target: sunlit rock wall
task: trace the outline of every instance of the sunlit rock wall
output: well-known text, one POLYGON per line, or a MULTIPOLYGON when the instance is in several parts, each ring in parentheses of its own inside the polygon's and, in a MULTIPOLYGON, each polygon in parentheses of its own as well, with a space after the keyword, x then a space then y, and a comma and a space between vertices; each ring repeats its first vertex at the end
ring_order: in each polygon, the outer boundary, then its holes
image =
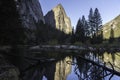
POLYGON ((65 59, 56 63, 56 68, 54 80, 66 80, 67 76, 69 75, 71 71, 71 66, 72 68, 71 64, 68 64, 67 61, 72 61, 72 58, 68 57, 65 58, 65 59))
POLYGON ((60 4, 57 5, 57 6, 52 9, 52 10, 47 13, 45 17, 45 21, 46 23, 51 25, 51 26, 56 28, 57 29, 66 33, 67 34, 71 33, 72 32, 72 28, 70 19, 66 14, 66 13, 62 5, 60 4))

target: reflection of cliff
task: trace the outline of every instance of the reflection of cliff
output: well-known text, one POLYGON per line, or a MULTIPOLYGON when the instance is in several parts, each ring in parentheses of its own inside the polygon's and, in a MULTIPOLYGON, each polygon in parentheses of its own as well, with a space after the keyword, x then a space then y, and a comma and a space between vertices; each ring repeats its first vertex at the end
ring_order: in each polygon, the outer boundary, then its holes
POLYGON ((27 80, 44 80, 45 77, 47 80, 66 80, 67 77, 71 71, 71 66, 72 68, 71 64, 65 63, 68 61, 72 61, 72 58, 68 57, 67 56, 64 60, 58 61, 56 64, 56 61, 54 62, 55 61, 51 62, 52 61, 48 62, 50 61, 46 62, 39 62, 39 64, 34 66, 30 69, 27 71, 26 71, 24 79, 27 80))
MULTIPOLYGON (((103 55, 104 58, 103 59, 104 62, 109 62, 113 64, 113 66, 116 66, 120 68, 120 54, 119 56, 120 53, 119 52, 113 53, 111 53, 105 52, 103 55)), ((114 68, 118 70, 116 67, 114 68)), ((119 69, 119 71, 120 71, 120 70, 119 69)))
POLYGON ((73 60, 69 57, 66 57, 65 59, 56 63, 56 69, 55 73, 54 80, 66 80, 67 76, 71 71, 71 65, 66 63, 66 61, 71 61, 73 60))

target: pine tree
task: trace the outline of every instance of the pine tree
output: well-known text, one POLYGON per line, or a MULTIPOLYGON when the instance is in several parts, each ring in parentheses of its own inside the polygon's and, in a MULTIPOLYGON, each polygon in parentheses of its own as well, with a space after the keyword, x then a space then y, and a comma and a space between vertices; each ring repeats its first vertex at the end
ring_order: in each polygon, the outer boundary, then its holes
POLYGON ((71 39, 71 43, 74 43, 75 42, 75 38, 74 27, 72 29, 71 39))
POLYGON ((87 20, 85 18, 83 14, 82 18, 82 22, 84 31, 84 37, 87 37, 89 33, 89 29, 87 20))
POLYGON ((89 32, 89 36, 92 37, 94 33, 94 28, 93 27, 94 23, 94 19, 93 10, 91 7, 89 12, 88 19, 88 25, 89 29, 88 27, 89 32))
POLYGON ((96 7, 94 12, 94 14, 92 9, 91 7, 88 18, 89 34, 91 35, 89 35, 92 39, 92 43, 97 43, 102 42, 99 40, 102 40, 102 35, 99 33, 102 31, 100 31, 102 27, 102 21, 101 16, 98 9, 96 7))
POLYGON ((95 33, 98 37, 98 33, 101 28, 102 22, 101 16, 98 9, 96 8, 94 12, 94 27, 95 33))
POLYGON ((85 37, 84 32, 83 21, 80 19, 79 19, 77 24, 76 29, 75 35, 76 41, 84 42, 85 37))

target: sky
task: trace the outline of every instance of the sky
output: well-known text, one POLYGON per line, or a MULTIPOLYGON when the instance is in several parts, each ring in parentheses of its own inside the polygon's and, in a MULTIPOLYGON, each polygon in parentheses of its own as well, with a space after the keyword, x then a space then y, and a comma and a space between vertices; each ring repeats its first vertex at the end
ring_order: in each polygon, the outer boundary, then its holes
POLYGON ((90 8, 93 8, 93 10, 96 8, 98 8, 102 18, 103 22, 103 24, 107 23, 108 22, 116 17, 120 14, 120 0, 39 0, 43 11, 44 16, 46 13, 47 15, 48 10, 49 11, 60 3, 64 8, 68 17, 70 17, 72 25, 73 26, 75 27, 77 23, 78 19, 82 17, 82 15, 85 15, 86 19, 88 19, 89 12, 90 8))

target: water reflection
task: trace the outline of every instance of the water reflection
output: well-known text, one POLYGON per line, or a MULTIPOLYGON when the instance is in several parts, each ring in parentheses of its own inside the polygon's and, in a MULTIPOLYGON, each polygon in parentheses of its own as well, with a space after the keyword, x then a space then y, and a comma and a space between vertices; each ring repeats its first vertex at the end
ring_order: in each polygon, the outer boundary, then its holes
MULTIPOLYGON (((77 65, 76 65, 80 73, 76 73, 77 71, 77 70, 75 71, 76 75, 78 75, 79 80, 115 80, 120 79, 120 77, 116 76, 116 75, 112 73, 115 71, 120 72, 120 63, 119 65, 120 61, 119 63, 120 59, 119 52, 111 53, 113 52, 97 52, 99 51, 91 52, 84 52, 84 50, 81 54, 74 58, 76 58, 77 65), (110 69, 112 70, 107 70, 110 69), (106 69, 107 68, 109 69, 106 69)), ((120 73, 115 73, 118 74, 120 76, 120 73)))
POLYGON ((78 75, 79 80, 102 80, 103 77, 104 79, 103 75, 104 77, 104 72, 102 68, 98 66, 92 64, 82 60, 78 58, 77 59, 77 63, 80 74, 81 75, 78 75), (81 63, 79 63, 80 61, 81 63), (82 63, 82 65, 80 64, 82 63))
POLYGON ((24 76, 23 80, 42 80, 44 75, 48 80, 54 80, 55 68, 55 64, 57 64, 53 61, 54 62, 40 62, 37 64, 33 66, 25 72, 25 76, 24 76))
MULTIPOLYGON (((19 62, 18 61, 21 62, 13 65, 15 65, 19 68, 20 72, 20 78, 23 80, 115 80, 120 79, 120 75, 118 72, 119 76, 117 76, 108 70, 107 71, 106 67, 112 69, 110 70, 115 69, 115 71, 120 72, 120 52, 116 52, 98 51, 81 51, 78 53, 68 53, 50 52, 45 52, 41 51, 43 52, 33 53, 26 53, 27 57, 23 57, 19 58, 19 56, 15 56, 14 57, 15 61, 16 60, 15 62, 19 62), (33 59, 33 57, 35 58, 37 59, 33 59), (28 58, 29 57, 31 58, 28 58), (16 59, 15 58, 16 57, 16 59)), ((13 60, 13 58, 12 56, 12 59, 7 58, 10 60, 13 60)), ((16 53, 15 51, 14 53, 16 53)), ((14 61, 13 62, 10 63, 13 63, 14 61)))
MULTIPOLYGON (((31 59, 33 60, 27 59, 24 60, 30 63, 29 65, 27 64, 26 63, 27 67, 23 68, 21 72, 20 78, 22 78, 22 80, 66 80, 66 79, 68 75, 71 71, 71 66, 72 66, 71 64, 67 64, 66 61, 72 61, 72 58, 63 53, 49 52, 45 53, 47 52, 41 53, 42 52, 38 53, 33 53, 35 54, 31 56, 38 59, 37 60, 35 59, 35 60, 32 58, 31 59)), ((30 53, 31 54, 30 52, 29 54, 30 56, 28 57, 31 57, 30 53)))
POLYGON ((67 60, 72 61, 71 57, 65 57, 64 59, 57 61, 56 60, 54 61, 55 60, 51 61, 39 62, 39 63, 35 65, 30 68, 27 69, 25 73, 25 75, 23 79, 26 80, 44 80, 46 78, 48 80, 66 80, 67 75, 71 72, 71 65, 66 63, 67 60))
POLYGON ((73 60, 69 57, 66 57, 65 59, 57 62, 56 64, 56 68, 54 80, 66 80, 66 79, 68 75, 69 73, 70 75, 71 69, 71 65, 66 63, 67 61, 71 61, 73 60))
POLYGON ((112 64, 115 69, 116 70, 120 72, 120 52, 113 52, 115 53, 111 52, 104 52, 103 55, 104 58, 102 60, 107 63, 109 62, 112 63, 112 64))

